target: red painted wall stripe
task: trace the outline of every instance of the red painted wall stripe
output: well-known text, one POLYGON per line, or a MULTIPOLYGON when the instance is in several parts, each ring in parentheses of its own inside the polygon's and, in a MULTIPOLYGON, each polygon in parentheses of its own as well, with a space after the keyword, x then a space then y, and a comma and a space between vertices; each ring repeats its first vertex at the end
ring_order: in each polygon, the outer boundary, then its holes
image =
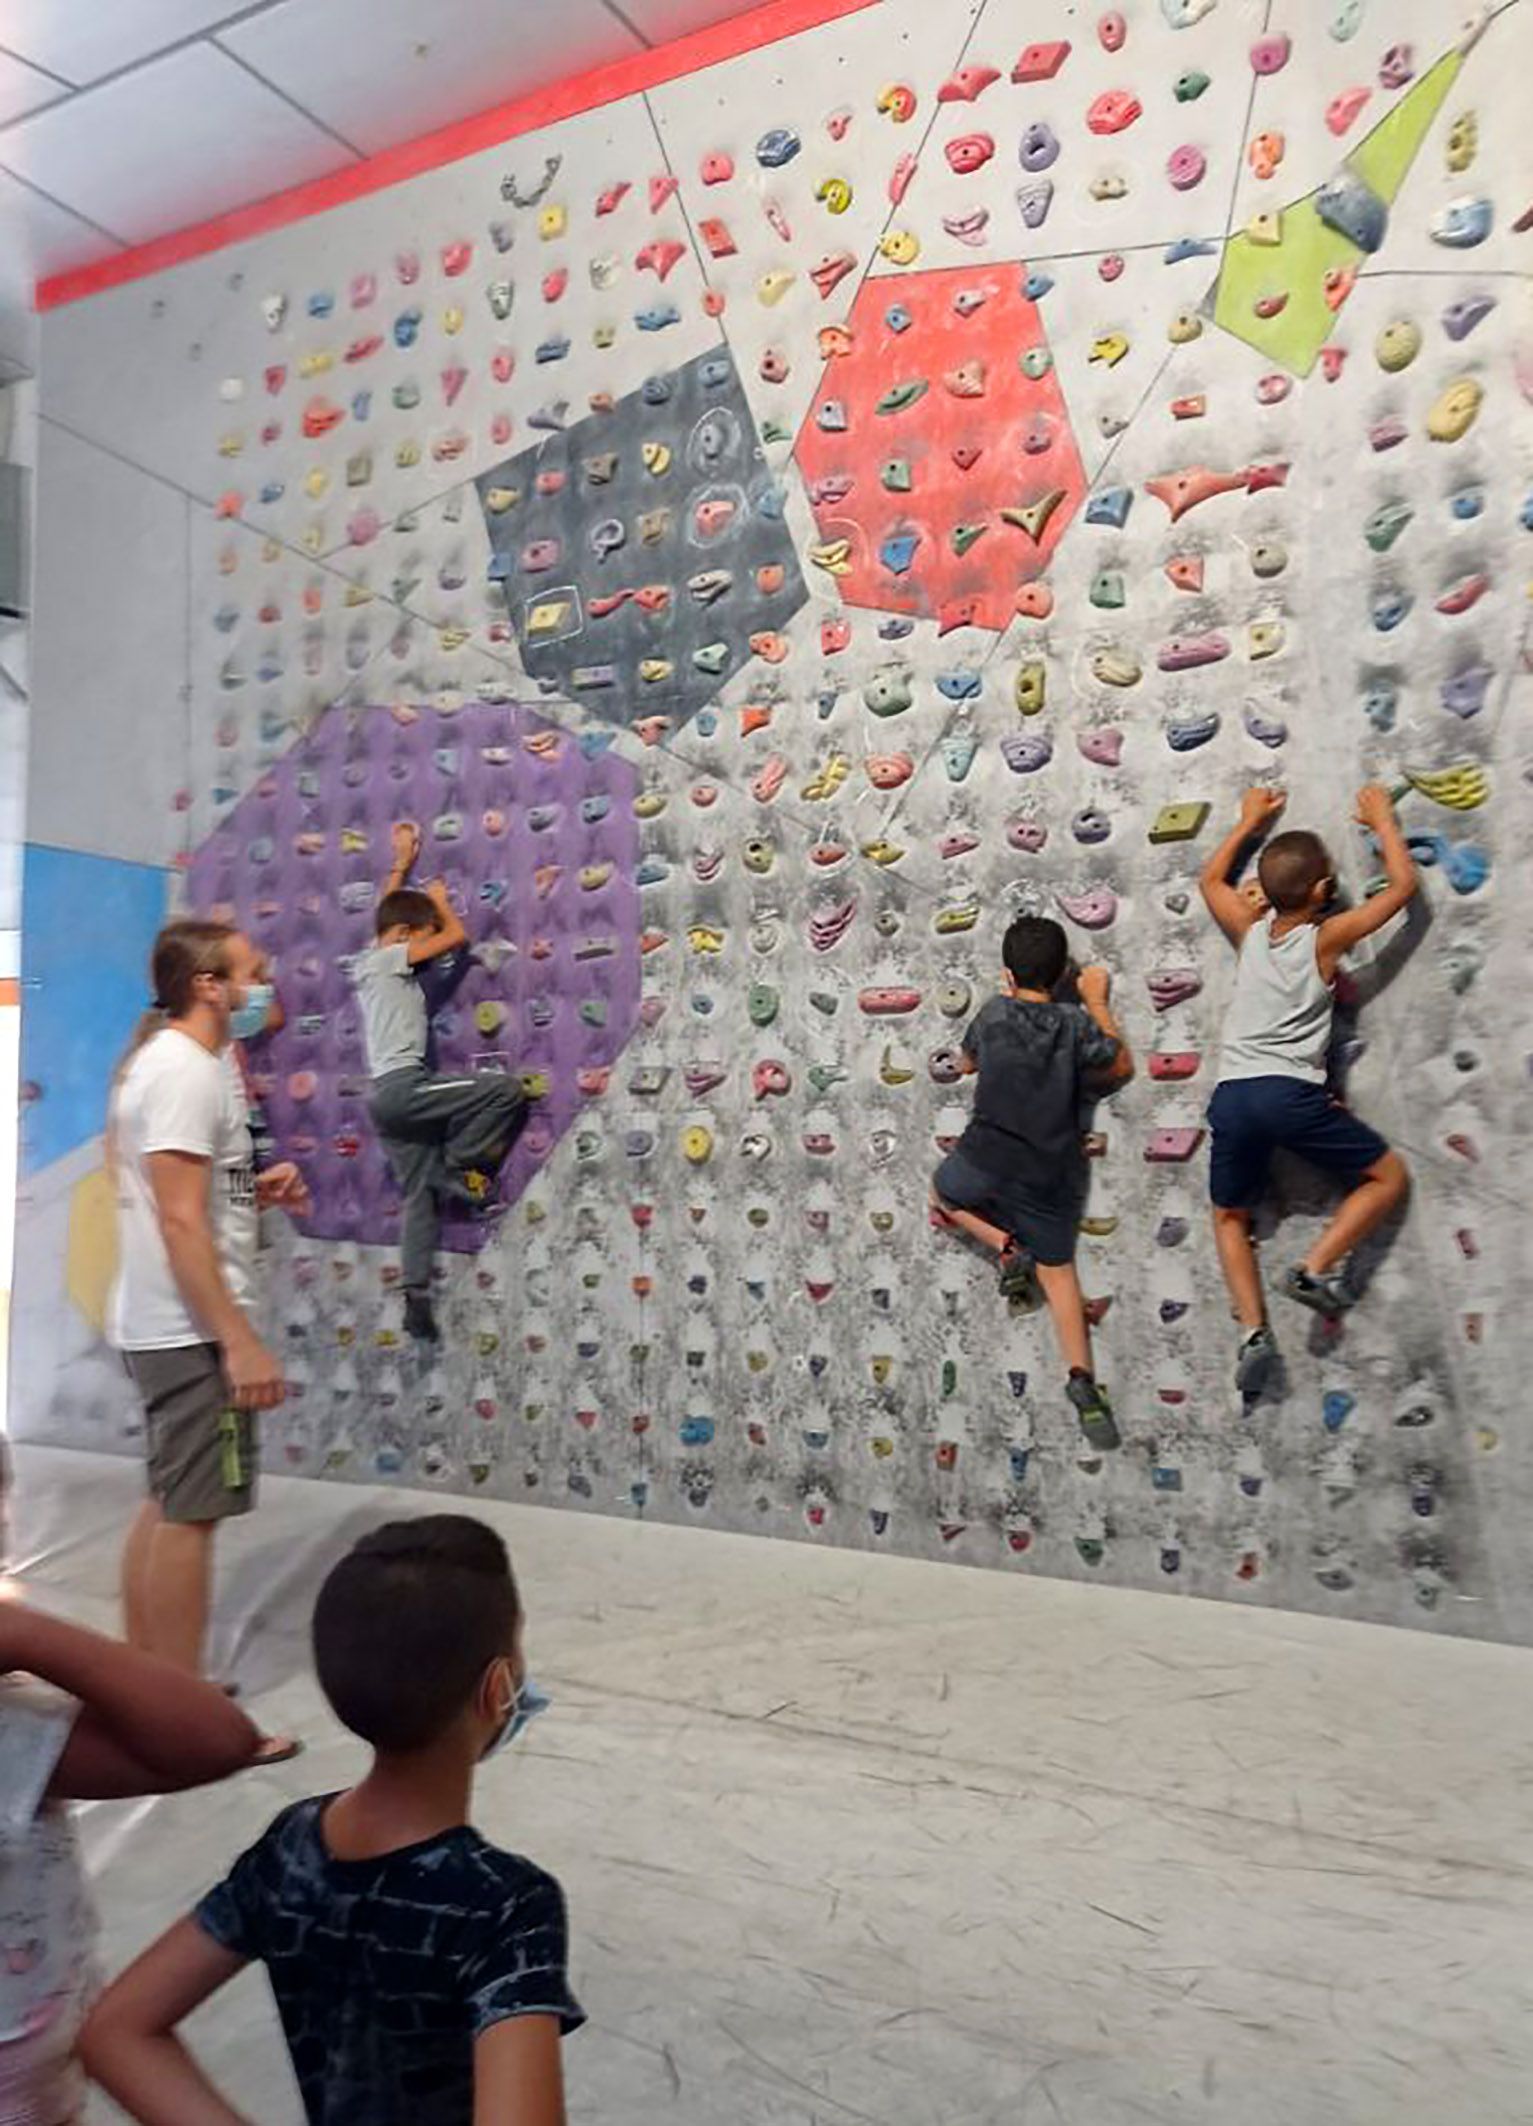
POLYGON ((289 225, 424 174, 520 136, 693 73, 877 4, 879 0, 766 0, 743 14, 528 94, 304 184, 36 284, 34 309, 44 313, 289 225))

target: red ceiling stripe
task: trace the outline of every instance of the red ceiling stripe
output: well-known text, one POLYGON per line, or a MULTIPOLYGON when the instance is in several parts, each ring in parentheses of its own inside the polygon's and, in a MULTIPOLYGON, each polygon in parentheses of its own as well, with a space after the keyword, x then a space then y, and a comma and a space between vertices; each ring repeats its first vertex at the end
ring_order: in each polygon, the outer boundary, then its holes
POLYGON ((42 313, 165 270, 367 196, 528 133, 698 71, 876 4, 878 0, 764 0, 747 12, 668 43, 553 84, 309 182, 36 284, 34 308, 42 313))

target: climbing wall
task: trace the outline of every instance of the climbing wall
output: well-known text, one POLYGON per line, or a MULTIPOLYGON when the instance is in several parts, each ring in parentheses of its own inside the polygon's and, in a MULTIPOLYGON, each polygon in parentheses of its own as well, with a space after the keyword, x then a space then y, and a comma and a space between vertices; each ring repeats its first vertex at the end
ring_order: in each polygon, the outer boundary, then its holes
MULTIPOLYGON (((845 19, 48 318, 44 337, 45 511, 83 510, 92 452, 180 512, 164 537, 123 543, 97 508, 73 566, 110 568, 114 612, 153 595, 167 619, 124 660, 124 708, 72 694, 79 606, 42 631, 32 834, 166 864, 189 903, 231 910, 273 952, 288 1025, 251 1057, 279 1136, 311 1177, 315 1219, 270 1245, 268 1305, 293 1392, 267 1433, 274 1467, 373 1479, 1492 1635, 1533 1637, 1533 1453, 1512 1392, 1528 1362, 1524 1059, 1533 1047, 1523 874, 1533 826, 1526 609, 1533 484, 1530 204, 1522 87, 1533 64, 1533 0, 1458 18, 1429 0, 1138 0, 1124 10, 880 0, 845 19), (1395 790, 1425 890, 1347 979, 1336 1063, 1350 1097, 1412 1163, 1411 1213, 1361 1267, 1364 1299, 1342 1330, 1281 1310, 1282 1378, 1253 1409, 1232 1388, 1233 1335, 1207 1228, 1205 1118, 1231 964, 1196 895, 1196 871, 1252 782, 1280 783, 1358 896, 1378 870, 1351 797, 1373 778, 1395 790), (1093 1457, 1075 1433, 1046 1319, 1001 1301, 990 1264, 927 1220, 928 1178, 967 1112, 954 1052, 1018 910, 1059 915, 1079 957, 1105 963, 1140 1072, 1102 1108, 1079 1266, 1125 1445, 1093 1457), (370 1133, 348 967, 399 816, 415 817, 476 943, 436 1029, 455 1064, 538 1070, 548 1085, 489 1230, 449 1227, 439 1275, 445 1346, 425 1358, 400 1338, 393 1190, 370 1133)), ((33 1435, 129 1443, 134 1417, 96 1338, 68 1324, 87 1214, 40 1175, 21 1300, 21 1427, 33 1435)), ((1299 1172, 1280 1174, 1263 1238, 1270 1284, 1303 1251, 1329 1198, 1299 1172)))

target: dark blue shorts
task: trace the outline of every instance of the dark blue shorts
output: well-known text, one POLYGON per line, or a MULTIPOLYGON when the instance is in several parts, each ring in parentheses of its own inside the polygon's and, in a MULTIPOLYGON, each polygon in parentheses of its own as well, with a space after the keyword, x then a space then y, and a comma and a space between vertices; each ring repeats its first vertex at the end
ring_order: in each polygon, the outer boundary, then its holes
POLYGON ((1044 1266, 1061 1266, 1074 1260, 1080 1212, 1079 1204, 1043 1204, 1008 1181, 1006 1177, 988 1171, 959 1148, 945 1156, 933 1177, 934 1192, 950 1208, 970 1211, 996 1225, 1024 1247, 1044 1266))
POLYGON ((1353 1182, 1385 1156, 1390 1147, 1377 1132, 1360 1121, 1320 1085, 1276 1075, 1226 1081, 1217 1086, 1206 1112, 1211 1131, 1210 1193, 1215 1205, 1230 1209, 1254 1210, 1266 1189, 1273 1152, 1282 1148, 1321 1170, 1353 1182))

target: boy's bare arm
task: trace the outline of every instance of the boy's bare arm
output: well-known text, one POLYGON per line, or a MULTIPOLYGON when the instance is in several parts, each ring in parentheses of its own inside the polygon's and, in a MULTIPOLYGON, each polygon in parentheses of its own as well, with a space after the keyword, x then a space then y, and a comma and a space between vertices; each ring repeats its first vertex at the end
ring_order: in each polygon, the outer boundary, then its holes
POLYGON ((1330 982, 1342 957, 1356 944, 1383 926, 1404 908, 1418 889, 1418 874, 1387 791, 1380 785, 1366 785, 1357 795, 1355 818, 1372 832, 1378 842, 1386 874, 1386 887, 1358 906, 1331 917, 1321 924, 1317 941, 1317 959, 1322 978, 1330 982))
POLYGON ((468 933, 452 904, 443 881, 438 879, 430 882, 424 890, 437 912, 438 926, 434 931, 417 933, 410 937, 407 948, 409 965, 417 966, 461 949, 468 941, 468 933))
POLYGON ((185 1918, 154 1942, 105 1993, 86 2023, 79 2050, 87 2072, 141 2126, 249 2126, 249 2122, 227 2104, 176 2035, 177 2025, 243 1968, 243 1960, 217 1945, 192 1918, 185 1918))
POLYGON ((404 887, 420 851, 421 839, 419 828, 412 822, 405 821, 396 824, 392 830, 392 842, 393 864, 382 889, 385 895, 404 887))
POLYGON ((509 2019, 491 2026, 476 2042, 474 2053, 474 2099, 473 2126, 565 2126, 566 2114, 563 2090, 559 2022, 552 2014, 533 2014, 509 2019))
POLYGON ((1099 1030, 1117 1043, 1118 1052, 1112 1064, 1102 1071, 1091 1073, 1091 1082, 1104 1088, 1122 1085, 1133 1076, 1135 1068, 1131 1051, 1109 1006, 1110 979, 1104 966, 1089 966, 1079 970, 1076 980, 1080 1002, 1099 1030))
POLYGON ((1239 819, 1201 868, 1199 884, 1204 901, 1227 938, 1238 947, 1258 918, 1230 881, 1230 875, 1243 849, 1277 819, 1286 803, 1286 793, 1264 786, 1250 788, 1242 799, 1239 819))

